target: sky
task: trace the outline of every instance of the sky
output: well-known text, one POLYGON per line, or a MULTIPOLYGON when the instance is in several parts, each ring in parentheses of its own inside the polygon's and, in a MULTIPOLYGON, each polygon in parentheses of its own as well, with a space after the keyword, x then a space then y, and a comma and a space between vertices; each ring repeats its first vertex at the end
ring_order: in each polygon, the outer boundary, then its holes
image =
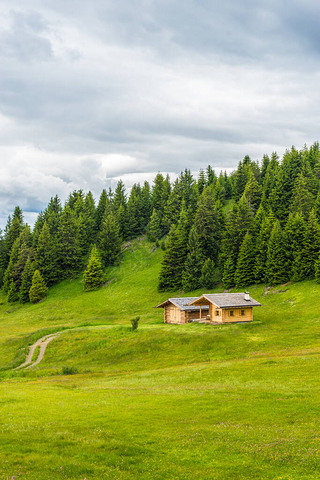
POLYGON ((151 181, 157 172, 169 172, 172 178, 186 167, 195 173, 209 164, 216 169, 233 169, 247 153, 255 161, 276 150, 280 156, 294 144, 298 149, 319 140, 320 81, 320 3, 315 0, 230 0, 223 2, 215 0, 82 0, 1 0, 0 5, 0 226, 4 227, 8 215, 18 204, 23 210, 27 221, 32 224, 38 212, 45 208, 51 196, 58 194, 63 201, 75 189, 91 190, 97 200, 102 189, 113 187, 121 177, 129 188, 135 182, 151 181))

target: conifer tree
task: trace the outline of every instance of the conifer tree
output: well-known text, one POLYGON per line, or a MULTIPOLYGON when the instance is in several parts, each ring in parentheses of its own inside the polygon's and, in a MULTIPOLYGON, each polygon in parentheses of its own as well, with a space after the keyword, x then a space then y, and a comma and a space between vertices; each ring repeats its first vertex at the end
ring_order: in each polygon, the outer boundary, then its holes
POLYGON ((8 301, 9 303, 13 303, 19 300, 19 296, 18 293, 17 288, 13 280, 11 280, 11 281, 8 293, 8 301))
POLYGON ((19 293, 19 299, 21 303, 26 303, 30 301, 29 294, 30 289, 32 284, 32 279, 35 269, 34 264, 31 260, 30 256, 29 256, 25 265, 24 272, 23 270, 21 285, 19 293))
POLYGON ((156 209, 154 209, 147 228, 147 239, 153 242, 159 239, 163 236, 161 217, 159 213, 156 209))
POLYGON ((32 283, 29 292, 30 303, 36 303, 43 299, 46 295, 48 290, 45 282, 39 271, 40 270, 35 270, 35 271, 32 278, 32 283))
POLYGON ((224 286, 228 289, 234 286, 235 286, 235 274, 236 266, 234 260, 232 256, 229 256, 226 260, 224 264, 222 281, 224 286))
POLYGON ((211 185, 213 185, 214 186, 217 180, 217 179, 216 175, 214 171, 210 165, 209 164, 206 170, 207 184, 208 186, 211 185))
POLYGON ((194 224, 190 231, 188 242, 188 251, 181 279, 181 284, 184 291, 190 291, 198 288, 202 285, 201 280, 202 269, 205 261, 204 253, 201 247, 201 243, 197 228, 194 224))
POLYGON ((104 266, 114 265, 118 260, 120 256, 121 252, 121 247, 122 241, 119 224, 117 219, 112 210, 103 221, 102 226, 100 233, 98 237, 98 244, 102 261, 104 266))
POLYGON ((320 253, 319 256, 315 263, 315 279, 317 283, 320 283, 320 253))
POLYGON ((298 212, 294 215, 290 212, 284 231, 285 235, 286 249, 286 253, 288 261, 288 265, 290 266, 290 279, 294 281, 299 281, 301 278, 301 267, 300 267, 305 236, 306 229, 306 225, 302 214, 298 212))
POLYGON ((268 245, 267 261, 266 266, 266 273, 267 281, 273 284, 282 283, 288 281, 290 276, 290 268, 288 264, 286 252, 285 238, 279 221, 277 219, 273 227, 268 245))
POLYGON ((301 271, 301 279, 305 279, 314 278, 315 274, 315 264, 319 256, 320 248, 320 228, 313 208, 310 213, 306 227, 305 235, 304 239, 304 243, 302 251, 300 267, 301 271))
POLYGON ((93 245, 89 258, 87 266, 84 272, 83 280, 84 284, 84 290, 89 291, 98 289, 102 285, 103 281, 104 275, 100 258, 97 249, 95 245, 93 245))
POLYGON ((61 278, 65 278, 77 272, 81 269, 82 262, 78 236, 78 223, 74 212, 69 205, 66 205, 61 215, 57 235, 57 262, 61 278))
POLYGON ((36 268, 41 271, 45 281, 47 285, 51 285, 57 281, 59 277, 59 273, 57 265, 56 257, 57 253, 56 245, 50 233, 49 228, 46 221, 45 221, 38 239, 38 242, 35 254, 35 260, 36 268))
POLYGON ((106 209, 109 208, 109 204, 107 192, 104 188, 101 193, 95 214, 95 230, 97 234, 100 231, 102 223, 106 213, 106 209))
POLYGON ((161 265, 158 288, 161 291, 180 288, 182 283, 182 276, 187 253, 188 232, 190 227, 190 220, 186 211, 184 209, 181 213, 180 219, 177 225, 172 226, 168 235, 166 243, 166 250, 161 265))
POLYGON ((267 262, 268 246, 270 237, 275 220, 272 210, 268 216, 264 217, 261 222, 260 230, 257 236, 256 246, 255 263, 254 269, 255 279, 258 283, 267 281, 266 275, 267 267, 267 262))
POLYGON ((236 287, 244 287, 254 283, 255 277, 254 267, 255 263, 255 246, 251 235, 248 231, 245 236, 242 244, 240 248, 238 260, 234 278, 235 280, 236 287))
POLYGON ((293 189, 292 199, 290 207, 291 212, 295 213, 299 212, 303 215, 304 219, 307 219, 309 215, 314 203, 314 199, 312 194, 309 190, 307 180, 301 173, 297 178, 294 184, 293 189))
POLYGON ((207 258, 202 267, 201 272, 200 282, 201 286, 207 289, 211 288, 217 284, 219 280, 219 276, 214 262, 209 258, 207 258))
POLYGON ((249 204, 253 209, 255 212, 258 208, 260 203, 262 191, 261 193, 261 187, 258 183, 251 169, 249 175, 249 176, 243 195, 246 199, 249 204))

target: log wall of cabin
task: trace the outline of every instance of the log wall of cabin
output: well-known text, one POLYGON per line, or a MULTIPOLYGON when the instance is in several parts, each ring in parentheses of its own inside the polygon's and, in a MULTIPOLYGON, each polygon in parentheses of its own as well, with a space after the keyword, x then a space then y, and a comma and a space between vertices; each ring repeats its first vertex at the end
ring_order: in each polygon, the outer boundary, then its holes
POLYGON ((219 308, 215 305, 214 304, 210 304, 209 308, 210 318, 211 321, 221 323, 223 322, 223 310, 219 308))
POLYGON ((248 322, 253 320, 253 308, 251 307, 244 308, 238 307, 240 308, 231 307, 233 308, 223 309, 222 319, 223 323, 244 322, 248 322), (231 315, 231 312, 233 312, 233 315, 231 315))
POLYGON ((164 323, 182 324, 186 323, 185 312, 180 310, 180 309, 173 305, 168 305, 164 307, 164 323))

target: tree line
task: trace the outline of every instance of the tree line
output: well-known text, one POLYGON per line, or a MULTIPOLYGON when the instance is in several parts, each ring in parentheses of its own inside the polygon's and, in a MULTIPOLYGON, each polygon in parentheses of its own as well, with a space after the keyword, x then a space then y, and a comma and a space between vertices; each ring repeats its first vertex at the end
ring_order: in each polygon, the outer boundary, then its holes
POLYGON ((318 142, 297 151, 294 147, 286 151, 281 162, 276 153, 265 155, 261 161, 252 161, 247 155, 230 175, 222 171, 218 177, 210 165, 195 178, 186 168, 172 184, 169 177, 158 173, 152 183, 134 184, 128 196, 123 183, 119 181, 114 191, 103 190, 97 204, 90 191, 86 194, 81 190, 72 192, 63 206, 57 196, 53 197, 44 211, 40 213, 32 230, 24 221, 21 209, 16 207, 0 237, 0 284, 11 300, 29 301, 33 275, 38 271, 46 286, 79 274, 87 267, 84 279, 89 290, 103 283, 103 269, 120 261, 121 243, 146 233, 149 240, 161 246, 164 252, 159 279, 159 290, 177 290, 190 291, 197 288, 210 288, 221 283, 227 288, 264 282, 272 284, 320 277, 319 255, 320 247, 320 151, 318 142))

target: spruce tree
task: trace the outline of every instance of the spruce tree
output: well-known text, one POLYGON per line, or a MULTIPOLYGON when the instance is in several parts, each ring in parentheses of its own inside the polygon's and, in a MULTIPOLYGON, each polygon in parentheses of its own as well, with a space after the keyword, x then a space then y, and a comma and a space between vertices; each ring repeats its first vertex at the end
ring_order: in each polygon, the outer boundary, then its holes
POLYGON ((119 224, 117 218, 111 211, 104 220, 102 224, 101 230, 98 237, 98 244, 101 256, 102 261, 104 266, 114 265, 118 260, 120 256, 121 252, 121 247, 122 241, 119 224))
POLYGON ((207 258, 202 267, 201 272, 200 283, 203 288, 209 289, 216 285, 219 281, 219 277, 217 269, 214 262, 209 258, 207 258))
POLYGON ((84 288, 85 291, 89 291, 98 289, 102 285, 103 281, 104 275, 100 258, 97 249, 94 244, 91 251, 86 269, 85 269, 83 278, 84 288))
POLYGON ((318 259, 320 250, 320 228, 314 210, 312 209, 309 216, 306 228, 303 247, 302 251, 300 267, 301 271, 301 279, 305 279, 314 278, 315 274, 315 264, 318 259))
POLYGON ((43 299, 46 295, 48 290, 45 282, 39 271, 40 270, 35 270, 35 271, 32 278, 32 283, 29 292, 30 303, 36 303, 43 299))
POLYGON ((59 277, 59 273, 56 260, 56 245, 50 233, 49 228, 46 221, 45 221, 40 234, 38 240, 37 248, 35 254, 35 260, 36 268, 41 271, 47 285, 51 285, 57 281, 59 277))
POLYGON ((303 217, 301 213, 297 213, 294 215, 290 212, 284 231, 285 235, 286 249, 286 253, 288 261, 288 265, 290 266, 290 280, 297 281, 301 280, 301 265, 302 251, 304 246, 304 242, 306 229, 306 225, 303 217))
POLYGON ((35 269, 34 264, 31 260, 30 256, 29 256, 25 265, 25 267, 22 276, 22 281, 19 293, 19 299, 21 303, 26 303, 30 301, 29 294, 30 289, 32 284, 32 279, 35 269))
POLYGON ((159 239, 163 236, 163 232, 161 224, 162 224, 161 219, 161 217, 159 213, 156 209, 154 209, 147 228, 147 239, 153 242, 159 239))
POLYGON ((182 274, 181 284, 184 291, 189 291, 202 287, 201 279, 202 269, 204 265, 205 259, 202 248, 201 247, 201 243, 197 228, 194 224, 190 231, 188 242, 188 251, 184 267, 182 274))
POLYGON ((228 289, 235 286, 235 277, 236 265, 233 257, 231 256, 226 259, 226 260, 224 264, 222 282, 224 286, 228 289))
POLYGON ((254 264, 255 266, 255 247, 253 239, 250 233, 247 232, 245 236, 242 244, 240 248, 236 271, 235 272, 235 281, 236 287, 244 287, 254 283, 255 279, 254 264))
POLYGON ((268 247, 266 267, 266 277, 268 282, 272 284, 276 284, 285 282, 289 280, 290 276, 290 267, 288 264, 285 240, 285 237, 281 227, 280 223, 277 219, 272 230, 270 238, 268 243, 268 247))
POLYGON ((315 263, 315 278, 317 283, 320 283, 320 253, 319 256, 315 263))
POLYGON ((188 232, 190 227, 190 220, 187 213, 183 210, 181 213, 180 219, 177 225, 172 226, 168 235, 166 243, 166 248, 161 265, 158 287, 159 291, 181 288, 182 280, 187 253, 188 232))
POLYGON ((78 231, 78 222, 74 212, 69 205, 66 205, 61 215, 57 235, 57 260, 60 276, 62 278, 67 278, 80 270, 82 265, 81 253, 79 244, 78 231))
POLYGON ((13 303, 19 300, 19 296, 17 288, 13 280, 11 280, 10 287, 9 286, 8 296, 7 298, 9 303, 13 303))

